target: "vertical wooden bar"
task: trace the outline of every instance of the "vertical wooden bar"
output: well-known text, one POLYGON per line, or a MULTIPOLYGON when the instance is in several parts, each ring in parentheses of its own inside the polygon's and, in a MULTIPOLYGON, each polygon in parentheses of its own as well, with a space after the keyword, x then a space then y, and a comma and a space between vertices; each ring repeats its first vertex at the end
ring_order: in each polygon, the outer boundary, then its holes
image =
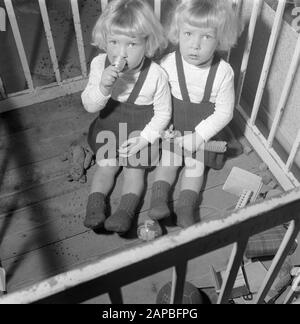
POLYGON ((39 0, 39 4, 42 18, 46 35, 46 37, 50 54, 51 60, 57 83, 61 83, 61 77, 58 64, 56 52, 52 33, 48 14, 46 5, 45 0, 39 0))
POLYGON ((274 53, 278 39, 281 28, 282 21, 286 3, 286 0, 281 0, 278 5, 275 18, 274 23, 267 50, 266 55, 264 62, 256 95, 255 100, 252 111, 251 119, 250 121, 253 126, 256 121, 262 98, 265 88, 271 65, 273 59, 274 53))
POLYGON ((286 297, 284 301, 284 304, 287 304, 292 303, 294 298, 299 298, 300 294, 300 273, 294 280, 291 287, 290 291, 286 297))
POLYGON ((4 8, 0 7, 0 32, 5 32, 6 30, 6 13, 4 8))
POLYGON ((109 292, 109 296, 112 304, 123 304, 124 302, 123 303, 123 298, 121 288, 117 288, 109 292))
POLYGON ((296 46, 295 50, 290 67, 288 73, 286 81, 284 85, 283 91, 279 102, 271 129, 268 139, 268 146, 271 148, 273 145, 274 139, 280 123, 290 92, 291 88, 292 88, 294 79, 297 71, 299 67, 300 53, 300 35, 299 35, 296 46))
POLYGON ((298 219, 297 221, 293 220, 290 224, 286 234, 280 247, 265 278, 259 291, 256 298, 255 303, 262 304, 267 294, 278 274, 278 273, 282 266, 291 249, 298 234, 300 229, 300 222, 298 219))
POLYGON ((255 0, 253 6, 251 18, 249 26, 247 43, 246 44, 242 62, 238 83, 236 94, 236 104, 239 105, 241 98, 243 88, 246 74, 249 61, 250 54, 254 36, 257 20, 262 8, 263 0, 255 0))
POLYGON ((300 183, 293 173, 289 172, 286 172, 286 164, 282 160, 279 154, 272 148, 268 148, 267 140, 264 135, 256 125, 251 125, 249 121, 249 117, 240 104, 236 108, 240 115, 240 117, 237 113, 236 117, 239 121, 238 125, 243 133, 250 143, 255 149, 256 152, 260 157, 268 166, 270 170, 276 177, 278 181, 284 190, 288 191, 300 186, 300 183), (243 119, 245 122, 244 124, 243 119))
POLYGON ((0 263, 0 292, 6 292, 6 273, 4 269, 4 268, 1 267, 1 261, 0 263))
POLYGON ((185 281, 187 269, 187 262, 184 262, 180 264, 173 268, 172 285, 170 299, 170 304, 182 304, 182 300, 183 296, 184 288, 185 281))
POLYGON ((5 88, 1 77, 0 78, 0 94, 2 98, 3 99, 7 98, 7 96, 5 88))
MULTIPOLYGON (((241 14, 240 10, 241 10, 243 0, 232 0, 232 5, 234 9, 235 10, 237 15, 240 15, 241 14)), ((231 51, 232 50, 229 50, 226 57, 227 62, 229 62, 230 61, 231 51)))
POLYGON ((161 19, 161 13, 162 1, 164 0, 154 0, 154 11, 159 20, 161 19))
POLYGON ((291 169, 297 154, 300 146, 300 131, 299 129, 297 136, 295 140, 290 154, 288 160, 286 164, 286 170, 287 172, 291 171, 291 169))
POLYGON ((246 248, 248 240, 248 237, 247 240, 242 240, 234 244, 232 252, 226 272, 225 278, 219 295, 217 303, 219 304, 223 304, 228 303, 229 298, 230 300, 232 290, 237 276, 238 272, 243 260, 244 252, 246 248))
POLYGON ((101 0, 101 5, 102 13, 103 11, 106 7, 108 4, 108 0, 101 0))
POLYGON ((33 90, 33 81, 31 75, 29 66, 25 51, 21 37, 19 28, 17 22, 13 6, 11 0, 4 0, 8 16, 12 30, 15 40, 22 67, 24 72, 25 80, 26 78, 27 85, 30 90, 33 90))
POLYGON ((71 4, 73 17, 75 32, 76 34, 77 44, 79 56, 81 67, 82 74, 85 78, 87 75, 87 69, 86 58, 85 54, 83 38, 81 24, 79 11, 78 4, 78 0, 71 0, 71 4))

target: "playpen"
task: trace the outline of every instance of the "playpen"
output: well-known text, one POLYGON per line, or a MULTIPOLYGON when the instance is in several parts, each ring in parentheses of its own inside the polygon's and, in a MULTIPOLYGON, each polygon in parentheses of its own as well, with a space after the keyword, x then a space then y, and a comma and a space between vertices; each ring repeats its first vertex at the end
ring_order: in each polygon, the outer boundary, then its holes
MULTIPOLYGON (((296 43, 285 79, 271 126, 267 134, 258 125, 258 115, 278 40, 282 27, 286 1, 279 0, 274 16, 271 32, 255 94, 254 102, 250 112, 244 107, 242 94, 253 49, 253 42, 256 28, 264 2, 263 0, 251 1, 252 8, 248 27, 245 34, 245 42, 241 62, 237 76, 236 101, 236 124, 241 126, 245 136, 275 176, 285 192, 282 196, 273 198, 230 213, 221 221, 213 221, 206 224, 198 224, 188 229, 161 238, 157 240, 117 254, 108 256, 98 261, 85 266, 53 277, 20 291, 14 292, 2 297, 0 303, 61 302, 67 297, 68 302, 80 302, 108 292, 112 303, 123 303, 122 287, 168 268, 173 268, 171 303, 181 303, 188 262, 192 259, 233 243, 233 250, 219 297, 218 303, 227 303, 249 239, 253 235, 284 223, 290 224, 279 250, 256 297, 255 303, 263 303, 266 296, 289 252, 300 230, 300 198, 299 179, 294 169, 300 143, 300 129, 287 153, 287 159, 283 159, 275 144, 277 132, 292 88, 297 74, 300 56, 300 38, 297 34, 296 43)), ((15 93, 6 93, 5 88, 5 80, 1 80, 0 85, 1 96, 0 113, 81 91, 85 87, 88 71, 78 1, 70 0, 81 70, 81 74, 74 78, 62 80, 45 0, 37 0, 39 5, 56 82, 40 87, 35 87, 33 82, 12 0, 4 0, 6 12, 14 37, 27 85, 27 90, 15 93)), ((298 282, 295 282, 283 303, 291 303, 298 293, 298 282)), ((161 17, 163 0, 154 0, 152 2, 156 14, 161 17)), ((233 4, 240 13, 244 1, 233 1, 233 4)), ((101 0, 102 9, 107 5, 108 0, 101 0)))

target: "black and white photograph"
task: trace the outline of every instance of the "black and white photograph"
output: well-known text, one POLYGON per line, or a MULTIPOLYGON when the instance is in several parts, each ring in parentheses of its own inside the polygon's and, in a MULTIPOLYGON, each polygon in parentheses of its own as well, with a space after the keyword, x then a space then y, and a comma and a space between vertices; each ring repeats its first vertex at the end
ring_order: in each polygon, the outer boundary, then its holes
POLYGON ((206 304, 300 304, 300 0, 0 0, 0 304, 83 304, 98 305, 97 320, 200 320, 206 304))

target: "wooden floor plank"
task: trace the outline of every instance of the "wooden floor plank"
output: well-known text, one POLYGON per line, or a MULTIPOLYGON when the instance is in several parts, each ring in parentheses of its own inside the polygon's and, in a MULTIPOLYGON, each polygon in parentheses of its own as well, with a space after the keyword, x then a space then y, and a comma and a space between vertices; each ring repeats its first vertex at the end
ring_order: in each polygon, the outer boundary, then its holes
POLYGON ((66 119, 74 119, 74 116, 85 114, 90 115, 84 109, 81 103, 80 94, 75 94, 73 95, 60 98, 45 102, 41 104, 37 104, 21 109, 14 110, 3 113, 0 114, 0 138, 5 137, 32 129, 37 128, 42 128, 50 123, 66 119))
POLYGON ((32 187, 37 186, 63 176, 66 175, 69 168, 69 164, 61 160, 60 155, 43 161, 37 162, 33 164, 27 165, 20 168, 10 170, 6 172, 3 176, 2 180, 2 184, 0 187, 0 198, 5 195, 9 195, 23 191, 27 190, 32 187))
POLYGON ((9 171, 9 170, 18 168, 48 159, 59 156, 67 149, 68 149, 71 143, 76 140, 80 140, 86 136, 87 130, 85 126, 83 129, 76 129, 76 131, 72 132, 62 135, 58 135, 46 141, 33 141, 29 144, 25 139, 25 144, 21 141, 23 140, 19 138, 15 141, 10 142, 9 148, 7 150, 3 149, 0 149, 0 165, 3 173, 9 171))

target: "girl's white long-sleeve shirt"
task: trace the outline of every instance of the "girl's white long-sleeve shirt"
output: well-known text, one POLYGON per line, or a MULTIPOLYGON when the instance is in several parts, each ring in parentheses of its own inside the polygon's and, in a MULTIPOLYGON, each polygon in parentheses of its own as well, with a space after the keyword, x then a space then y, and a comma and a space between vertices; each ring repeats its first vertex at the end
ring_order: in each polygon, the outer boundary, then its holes
MULTIPOLYGON (((137 105, 153 105, 154 112, 154 116, 141 132, 141 136, 145 138, 149 143, 153 143, 160 137, 163 130, 167 127, 170 120, 172 111, 170 90, 168 82, 168 77, 165 71, 157 64, 152 61, 146 80, 135 103, 137 105)), ((140 72, 134 74, 129 72, 125 74, 122 74, 115 84, 111 95, 107 96, 103 95, 100 89, 100 85, 102 74, 105 68, 106 54, 100 54, 92 60, 88 84, 82 94, 82 101, 85 108, 88 112, 93 113, 101 111, 106 105, 110 98, 123 103, 127 101, 138 79, 140 72)))
MULTIPOLYGON (((233 116, 235 99, 234 80, 234 73, 232 68, 228 63, 223 60, 221 60, 214 83, 211 95, 210 102, 215 103, 215 112, 206 119, 200 122, 194 130, 207 142, 218 133, 232 120, 233 116)), ((189 96, 192 103, 201 103, 204 97, 206 83, 209 73, 210 67, 200 68, 188 63, 182 58, 183 64, 189 96)), ((178 80, 178 76, 176 66, 176 58, 175 52, 168 55, 162 60, 161 65, 168 74, 172 95, 182 101, 182 97, 178 80)))

